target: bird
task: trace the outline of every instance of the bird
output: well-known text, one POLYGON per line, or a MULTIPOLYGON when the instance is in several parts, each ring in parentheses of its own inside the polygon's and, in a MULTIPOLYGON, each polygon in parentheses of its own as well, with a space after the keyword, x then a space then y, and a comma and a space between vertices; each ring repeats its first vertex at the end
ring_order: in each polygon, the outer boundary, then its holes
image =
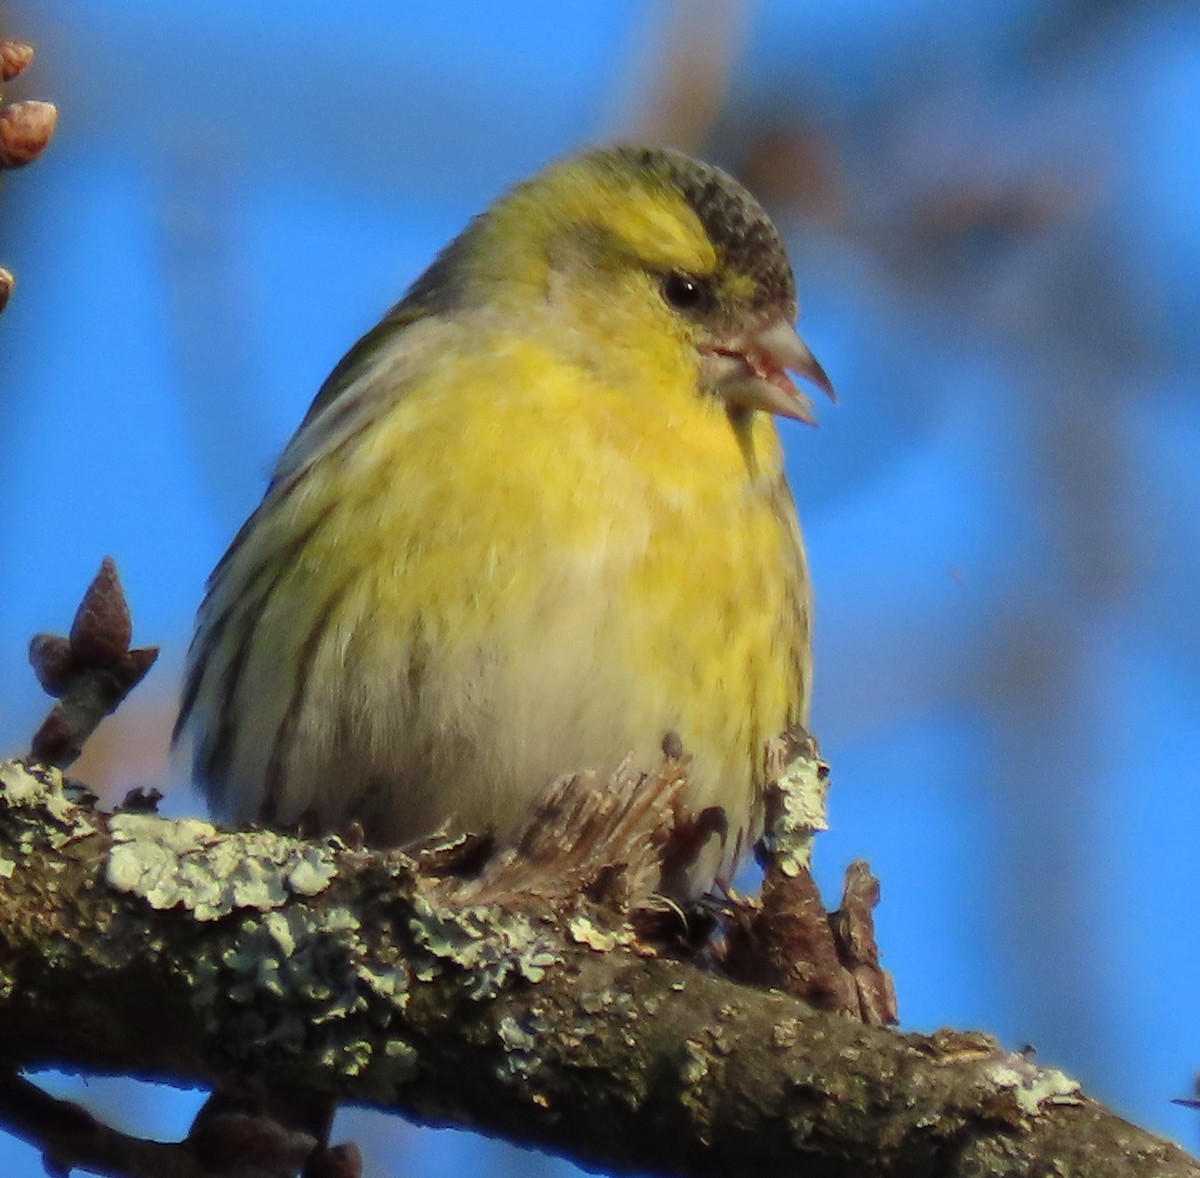
POLYGON ((448 244, 396 305, 336 365, 273 469, 266 493, 210 576, 189 651, 175 739, 190 739, 193 773, 218 818, 288 828, 307 818, 325 832, 355 824, 369 844, 396 847, 443 829, 511 837, 550 783, 568 773, 661 762, 664 740, 684 747, 691 759, 683 805, 687 815, 721 814, 673 891, 688 901, 728 882, 764 828, 765 741, 809 717, 812 674, 810 576, 775 417, 815 423, 813 405, 788 372, 836 397, 830 380, 796 330, 797 290, 782 236, 756 199, 725 171, 671 148, 616 143, 561 158, 507 192, 448 244))

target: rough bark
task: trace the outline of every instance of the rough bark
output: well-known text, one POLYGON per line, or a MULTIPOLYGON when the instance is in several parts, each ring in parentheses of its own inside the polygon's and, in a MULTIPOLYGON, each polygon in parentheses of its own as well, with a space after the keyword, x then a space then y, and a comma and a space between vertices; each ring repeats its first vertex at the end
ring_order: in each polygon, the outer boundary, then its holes
MULTIPOLYGON (((65 788, 57 770, 0 766, 0 1063, 6 1071, 48 1066, 127 1074, 185 1085, 217 1085, 265 1100, 347 1100, 397 1111, 418 1121, 469 1127, 559 1152, 605 1170, 694 1175, 913 1175, 1200 1176, 1200 1167, 1178 1149, 1128 1124, 1081 1095, 1072 1080, 1004 1051, 980 1034, 908 1035, 815 1010, 795 998, 739 984, 647 944, 619 915, 576 894, 525 899, 496 888, 482 901, 401 854, 357 850, 334 839, 306 842, 267 832, 220 834, 203 822, 166 820, 141 812, 101 815, 65 788)), ((31 1130, 2 1100, 0 1119, 18 1132, 31 1130)))

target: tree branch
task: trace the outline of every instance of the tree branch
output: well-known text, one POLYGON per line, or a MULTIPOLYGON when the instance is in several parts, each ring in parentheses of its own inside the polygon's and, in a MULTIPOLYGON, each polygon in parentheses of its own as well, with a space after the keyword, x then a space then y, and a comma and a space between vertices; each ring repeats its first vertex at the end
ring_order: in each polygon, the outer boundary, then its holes
MULTIPOLYGON (((20 1076, 0 1076, 0 1106, 3 1122, 10 1131, 43 1149, 43 1162, 49 1174, 66 1176, 72 1168, 83 1167, 94 1173, 122 1178, 154 1178, 169 1175, 173 1178, 213 1178, 218 1171, 187 1143, 168 1143, 138 1139, 108 1127, 79 1106, 53 1097, 20 1076)), ((271 1171, 250 1161, 218 1170, 222 1178, 277 1178, 271 1171)), ((306 1141, 293 1169, 298 1169, 313 1145, 311 1138, 306 1141)))
MULTIPOLYGON (((1105 1112, 1059 1072, 1038 1068, 978 1034, 908 1035, 814 1010, 798 999, 737 984, 648 944, 615 912, 576 893, 530 898, 500 889, 468 899, 455 879, 433 877, 406 854, 359 851, 333 839, 309 843, 267 832, 221 834, 207 824, 135 812, 103 815, 74 798, 58 771, 11 762, 0 768, 0 1063, 6 1071, 53 1066, 215 1086, 277 1105, 280 1096, 346 1100, 398 1111, 417 1121, 469 1127, 557 1151, 608 1170, 700 1175, 784 1173, 805 1167, 823 1175, 1200 1175, 1200 1167, 1176 1148, 1105 1112)), ((0 1122, 29 1133, 11 1105, 0 1107, 0 1122)))

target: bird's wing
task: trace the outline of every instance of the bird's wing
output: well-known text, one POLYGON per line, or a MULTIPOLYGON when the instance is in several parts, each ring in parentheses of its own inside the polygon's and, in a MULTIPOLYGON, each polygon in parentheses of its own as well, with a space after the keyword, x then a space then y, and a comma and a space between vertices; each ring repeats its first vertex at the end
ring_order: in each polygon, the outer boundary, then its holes
POLYGON ((317 511, 303 529, 270 526, 276 510, 315 464, 338 453, 377 420, 381 410, 403 396, 430 360, 449 345, 445 337, 454 327, 440 317, 422 317, 404 327, 386 321, 375 329, 376 347, 367 350, 365 340, 338 366, 343 375, 335 386, 336 371, 325 386, 334 390, 324 407, 310 412, 279 458, 263 502, 245 522, 209 577, 187 661, 187 673, 172 740, 178 740, 196 709, 199 696, 215 675, 236 675, 236 664, 217 666, 219 650, 230 650, 233 634, 251 624, 279 578, 326 517, 317 511), (253 534, 253 556, 246 543, 253 534))

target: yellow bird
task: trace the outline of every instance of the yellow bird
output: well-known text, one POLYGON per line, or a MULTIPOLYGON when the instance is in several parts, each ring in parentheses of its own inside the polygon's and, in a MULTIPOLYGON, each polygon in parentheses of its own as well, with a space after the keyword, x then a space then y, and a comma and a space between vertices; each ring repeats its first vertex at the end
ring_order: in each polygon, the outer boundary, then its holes
POLYGON ((326 830, 361 822, 370 842, 395 845, 447 826, 510 835, 553 778, 573 770, 655 765, 666 733, 676 733, 695 760, 685 803, 693 814, 720 806, 728 829, 714 832, 680 890, 687 899, 728 878, 761 832, 765 740, 808 717, 811 672, 809 572, 772 414, 812 421, 811 404, 786 375, 790 369, 833 394, 826 376, 792 326, 797 309, 793 275, 779 233, 754 198, 723 171, 672 150, 618 145, 564 159, 515 188, 470 224, 334 370, 278 462, 265 497, 214 570, 199 614, 176 733, 191 732, 195 774, 221 817, 289 826, 308 813, 326 830))

